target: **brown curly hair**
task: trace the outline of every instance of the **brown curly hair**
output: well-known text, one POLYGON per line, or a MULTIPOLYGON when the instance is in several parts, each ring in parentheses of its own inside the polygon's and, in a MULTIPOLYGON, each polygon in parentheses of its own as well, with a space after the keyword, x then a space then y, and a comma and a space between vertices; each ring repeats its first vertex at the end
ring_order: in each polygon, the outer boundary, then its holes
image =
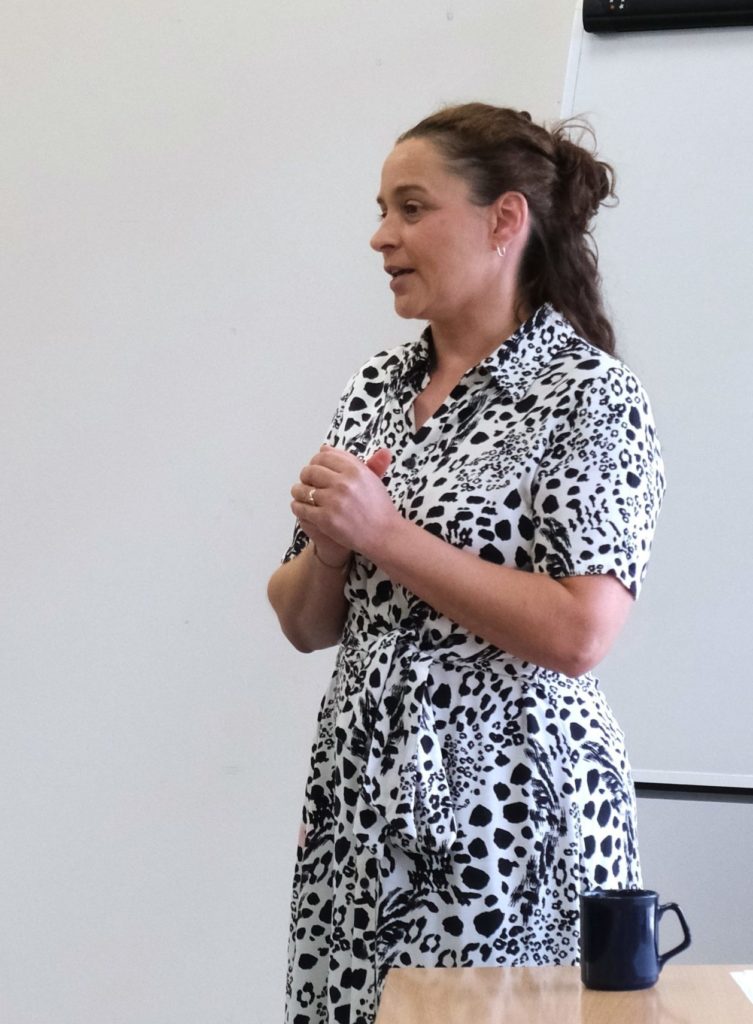
POLYGON ((468 182, 472 203, 489 205, 506 191, 520 192, 527 198, 530 220, 530 235, 521 263, 518 283, 522 300, 534 310, 546 301, 566 316, 583 337, 607 353, 615 352, 614 330, 604 311, 596 246, 590 229, 595 215, 604 201, 615 197, 613 168, 579 143, 586 134, 594 142, 593 130, 583 121, 559 121, 550 129, 534 123, 528 113, 477 102, 443 108, 399 136, 397 143, 413 138, 427 138, 438 148, 450 169, 468 182), (570 134, 580 132, 580 141, 574 141, 570 134))

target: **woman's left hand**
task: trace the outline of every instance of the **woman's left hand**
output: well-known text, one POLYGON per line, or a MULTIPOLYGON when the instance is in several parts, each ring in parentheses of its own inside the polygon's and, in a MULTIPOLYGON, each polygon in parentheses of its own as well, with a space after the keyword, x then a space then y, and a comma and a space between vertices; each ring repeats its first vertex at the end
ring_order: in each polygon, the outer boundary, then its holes
POLYGON ((299 482, 292 487, 292 510, 304 529, 309 525, 343 547, 360 553, 373 560, 387 535, 402 518, 381 479, 390 461, 390 452, 381 448, 365 462, 345 450, 324 445, 301 472, 299 482))

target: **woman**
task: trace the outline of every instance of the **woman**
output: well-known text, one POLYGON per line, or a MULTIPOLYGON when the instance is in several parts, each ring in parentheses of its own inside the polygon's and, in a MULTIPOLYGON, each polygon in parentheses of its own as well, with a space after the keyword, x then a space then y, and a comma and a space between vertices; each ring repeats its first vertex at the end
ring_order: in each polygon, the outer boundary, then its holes
POLYGON ((613 354, 613 332, 602 310, 597 269, 588 229, 600 204, 612 194, 612 170, 568 138, 563 125, 549 133, 524 114, 475 103, 440 111, 401 136, 384 166, 378 202, 382 220, 370 244, 382 256, 399 316, 429 321, 419 341, 377 355, 353 377, 342 398, 327 439, 293 485, 294 541, 268 587, 285 636, 302 652, 340 643, 333 680, 321 706, 294 885, 287 1018, 289 1024, 373 1022, 382 982, 390 966, 526 965, 576 963, 578 954, 578 894, 584 887, 640 885, 634 798, 622 736, 591 672, 618 635, 642 583, 663 488, 661 457, 646 396, 634 375, 613 354))

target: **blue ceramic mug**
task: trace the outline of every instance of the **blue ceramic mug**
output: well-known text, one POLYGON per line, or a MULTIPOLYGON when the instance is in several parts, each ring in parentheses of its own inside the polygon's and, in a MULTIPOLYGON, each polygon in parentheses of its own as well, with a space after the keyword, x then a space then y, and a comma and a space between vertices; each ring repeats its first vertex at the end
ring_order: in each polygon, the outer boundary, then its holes
POLYGON ((655 984, 666 961, 687 948, 691 941, 690 931, 680 908, 674 903, 659 905, 658 893, 650 890, 625 889, 585 891, 580 895, 581 927, 580 945, 581 959, 581 979, 587 988, 603 990, 627 990, 647 988, 655 984), (658 925, 664 913, 671 909, 677 914, 684 936, 681 943, 664 954, 658 954, 658 925))

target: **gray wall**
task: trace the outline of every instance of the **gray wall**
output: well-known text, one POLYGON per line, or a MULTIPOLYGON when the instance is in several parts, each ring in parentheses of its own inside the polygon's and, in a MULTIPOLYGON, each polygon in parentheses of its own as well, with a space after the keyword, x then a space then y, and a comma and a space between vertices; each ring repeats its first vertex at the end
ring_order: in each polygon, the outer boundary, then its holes
POLYGON ((28 0, 5 6, 0 44, 3 155, 0 416, 2 452, 0 802, 0 1016, 5 1024, 242 1024, 280 1019, 289 893, 303 784, 316 709, 330 670, 332 654, 300 657, 281 638, 265 601, 265 583, 291 533, 287 490, 322 435, 343 382, 367 354, 415 335, 418 326, 396 320, 379 259, 368 248, 381 163, 396 133, 444 101, 477 98, 527 107, 537 117, 559 114, 574 0, 463 0, 462 4, 422 0, 137 0, 127 2, 28 0))
MULTIPOLYGON (((607 294, 624 357, 641 376, 652 397, 667 464, 668 487, 646 587, 621 640, 600 668, 603 687, 626 733, 636 778, 643 781, 753 786, 753 687, 749 684, 753 642, 748 620, 753 593, 753 553, 746 541, 752 486, 750 443, 753 425, 749 395, 753 364, 746 305, 739 299, 748 290, 753 212, 741 172, 753 155, 753 120, 740 115, 740 100, 753 91, 752 28, 588 36, 576 31, 568 69, 567 112, 586 113, 595 128, 602 153, 616 164, 620 204, 598 218, 596 235, 607 294)), ((753 962, 753 883, 749 866, 753 842, 753 802, 750 796, 727 797, 646 793, 639 796, 639 835, 645 884, 685 908, 694 939, 683 962, 753 962)))
MULTIPOLYGON (((417 326, 395 320, 378 259, 369 251, 379 167, 394 134, 443 101, 476 98, 522 106, 545 118, 560 113, 573 0, 464 0, 462 6, 426 0, 215 0, 136 0, 128 4, 29 0, 5 10, 2 37, 3 235, 0 296, 3 335, 0 380, 1 505, 0 784, 0 1016, 5 1024, 232 1024, 280 1019, 288 900, 302 788, 316 708, 331 666, 331 653, 302 657, 287 647, 265 602, 264 585, 291 533, 286 491, 323 432, 342 383, 361 359, 380 347, 413 337, 417 326)), ((741 938, 724 947, 716 904, 689 891, 704 871, 744 900, 750 829, 733 812, 686 804, 672 811, 641 798, 641 834, 647 881, 687 907, 698 945, 706 934, 710 959, 752 959, 741 938), (680 837, 697 838, 698 873, 675 874, 691 864, 680 837), (734 834, 722 872, 714 837, 734 834)))
MULTIPOLYGON (((753 875, 750 868, 753 845, 753 800, 743 796, 722 798, 695 794, 671 795, 651 793, 638 796, 638 832, 645 886, 659 892, 662 902, 677 902, 684 912, 692 933, 692 946, 678 956, 676 963, 753 963, 753 875)), ((679 942, 681 933, 673 915, 666 915, 661 929, 660 950, 664 952, 679 942)))
POLYGON ((744 170, 753 160, 753 119, 741 111, 741 102, 753 94, 753 28, 584 35, 571 63, 574 111, 589 114, 602 151, 617 166, 619 205, 598 217, 596 235, 608 298, 624 358, 638 373, 651 395, 665 455, 668 486, 645 591, 622 639, 601 669, 605 690, 629 738, 632 764, 641 779, 718 783, 731 776, 753 788, 753 747, 751 743, 753 636, 749 623, 753 594, 753 548, 747 541, 753 480, 750 444, 753 437, 753 404, 750 400, 753 359, 746 295, 750 287, 753 210, 744 170))

